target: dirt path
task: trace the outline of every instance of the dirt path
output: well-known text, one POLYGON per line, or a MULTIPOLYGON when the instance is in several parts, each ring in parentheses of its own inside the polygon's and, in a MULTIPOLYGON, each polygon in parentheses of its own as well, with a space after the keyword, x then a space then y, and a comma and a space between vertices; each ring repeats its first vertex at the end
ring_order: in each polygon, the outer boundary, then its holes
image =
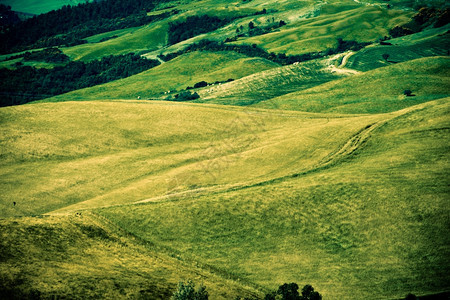
POLYGON ((138 201, 129 205, 150 202, 175 201, 181 196, 199 196, 205 193, 219 193, 235 191, 253 187, 266 185, 281 182, 288 179, 300 177, 315 172, 320 171, 338 164, 351 155, 362 148, 371 137, 374 131, 391 121, 406 114, 422 109, 428 104, 424 104, 404 109, 397 112, 385 114, 385 118, 369 124, 350 137, 334 151, 324 158, 315 166, 307 170, 296 173, 290 174, 275 178, 258 182, 216 186, 201 188, 155 197, 138 201))
POLYGON ((330 72, 335 73, 346 75, 354 75, 362 73, 356 70, 345 68, 349 58, 357 52, 350 51, 346 53, 341 53, 334 56, 329 59, 328 62, 329 63, 328 68, 330 72), (341 58, 342 56, 342 61, 338 67, 335 66, 335 61, 341 58))

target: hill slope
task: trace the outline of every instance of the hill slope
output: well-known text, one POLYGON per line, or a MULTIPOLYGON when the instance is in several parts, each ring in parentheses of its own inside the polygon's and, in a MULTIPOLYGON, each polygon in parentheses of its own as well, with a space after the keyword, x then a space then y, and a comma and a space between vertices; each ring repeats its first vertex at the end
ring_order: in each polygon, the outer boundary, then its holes
POLYGON ((449 57, 433 57, 414 60, 385 67, 350 77, 334 81, 305 90, 288 94, 259 103, 257 107, 277 107, 284 109, 317 112, 360 113, 372 113, 393 111, 423 102, 447 96, 450 89, 449 80, 450 75, 449 71, 450 61, 449 57), (407 97, 402 93, 407 89, 411 90, 415 96, 407 97))
POLYGON ((201 81, 214 82, 240 78, 250 74, 279 66, 272 62, 258 58, 252 58, 233 52, 191 52, 183 55, 152 69, 134 76, 129 77, 123 80, 116 81, 86 89, 76 91, 49 99, 48 101, 61 101, 85 99, 136 99, 139 95, 143 98, 155 98, 166 97, 165 92, 170 91, 183 90, 187 87, 201 81))
MULTIPOLYGON (((51 213, 62 216, 54 222, 65 222, 64 216, 80 210, 103 208, 97 212, 134 235, 155 245, 163 255, 174 255, 190 264, 202 266, 225 278, 240 278, 261 290, 271 289, 284 282, 312 283, 326 298, 386 299, 411 293, 424 294, 446 291, 448 278, 444 271, 450 263, 446 220, 450 213, 446 203, 448 170, 448 99, 442 99, 388 114, 357 116, 325 115, 164 102, 75 102, 39 104, 2 109, 2 190, 6 191, 1 201, 3 217, 45 213, 57 209, 51 213)), ((15 228, 8 220, 5 228, 15 228)), ((42 249, 29 254, 34 258, 42 249)), ((102 252, 95 255, 102 257, 110 254, 102 252)))
POLYGON ((215 266, 224 271, 270 288, 276 288, 277 284, 293 281, 312 284, 328 299, 385 299, 400 298, 409 292, 423 294, 448 290, 449 238, 447 231, 449 214, 448 195, 448 118, 448 99, 405 111, 369 133, 360 132, 359 146, 348 152, 343 160, 331 167, 229 191, 176 197, 166 201, 154 201, 141 205, 101 209, 101 214, 146 240, 168 247, 168 251, 215 266))

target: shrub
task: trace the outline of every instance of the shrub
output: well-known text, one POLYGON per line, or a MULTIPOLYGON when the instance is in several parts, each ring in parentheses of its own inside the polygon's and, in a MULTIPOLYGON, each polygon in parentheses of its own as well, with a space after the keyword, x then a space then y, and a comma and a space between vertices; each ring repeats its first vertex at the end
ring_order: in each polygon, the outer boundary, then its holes
POLYGON ((410 293, 405 297, 405 300, 416 300, 417 298, 414 294, 410 293))
POLYGON ((195 84, 194 83, 194 88, 198 88, 205 87, 209 84, 205 81, 201 81, 199 82, 195 84))
POLYGON ((412 91, 408 89, 406 90, 404 90, 403 94, 407 96, 413 96, 412 93, 412 91))
POLYGON ((316 291, 314 289, 311 285, 307 284, 302 289, 302 294, 300 295, 298 291, 299 287, 296 283, 292 283, 288 284, 286 283, 278 287, 278 291, 273 291, 265 295, 264 300, 273 300, 277 299, 286 300, 321 300, 322 296, 316 291))
POLYGON ((179 101, 183 101, 194 100, 199 98, 199 96, 196 92, 192 93, 189 91, 184 91, 180 93, 175 95, 175 99, 173 100, 179 101))
POLYGON ((177 289, 173 294, 171 298, 173 300, 208 300, 208 293, 205 286, 201 285, 199 287, 196 291, 195 286, 193 282, 189 279, 186 284, 183 282, 179 282, 177 288, 177 289))

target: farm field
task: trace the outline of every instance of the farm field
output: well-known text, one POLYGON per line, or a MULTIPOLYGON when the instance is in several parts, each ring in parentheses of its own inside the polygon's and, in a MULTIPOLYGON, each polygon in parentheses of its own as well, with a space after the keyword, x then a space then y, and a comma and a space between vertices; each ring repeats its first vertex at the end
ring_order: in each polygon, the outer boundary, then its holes
MULTIPOLYGON (((182 282, 205 287, 210 299, 287 299, 278 288, 286 282, 313 286, 322 299, 404 299, 410 293, 420 299, 447 299, 450 295, 450 188, 450 116, 449 6, 445 1, 373 0, 280 1, 270 0, 136 1, 133 14, 108 19, 123 8, 118 0, 104 0, 113 3, 107 10, 95 1, 86 5, 86 13, 65 8, 81 21, 86 15, 101 16, 60 31, 34 20, 43 37, 10 36, 7 30, 21 30, 4 24, 0 36, 14 48, 0 51, 0 174, 0 299, 173 299, 182 282)), ((40 14, 64 5, 69 1, 20 1, 14 3, 40 14)))

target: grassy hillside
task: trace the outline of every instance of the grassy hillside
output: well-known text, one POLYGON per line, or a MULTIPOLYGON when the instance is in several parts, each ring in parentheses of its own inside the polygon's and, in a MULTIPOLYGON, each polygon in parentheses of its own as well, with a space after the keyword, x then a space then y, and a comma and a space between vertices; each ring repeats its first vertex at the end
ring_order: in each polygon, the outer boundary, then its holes
MULTIPOLYGON (((388 34, 388 30, 398 24, 405 23, 412 14, 403 11, 382 9, 370 6, 362 6, 352 1, 343 2, 347 4, 338 3, 334 3, 321 6, 316 15, 310 15, 306 18, 301 18, 294 16, 286 16, 285 19, 293 18, 288 25, 283 27, 279 31, 259 36, 239 39, 236 43, 256 44, 271 52, 291 54, 299 54, 320 51, 335 47, 337 38, 340 37, 346 40, 355 40, 359 42, 371 42, 388 34)), ((262 26, 267 21, 265 16, 261 16, 259 19, 254 21, 258 26, 262 26)), ((279 18, 283 19, 284 15, 279 18)))
POLYGON ((253 74, 234 81, 213 87, 207 87, 198 91, 201 99, 194 102, 202 102, 232 105, 248 105, 278 96, 313 87, 329 81, 332 81, 346 76, 342 74, 333 73, 329 67, 334 64, 334 60, 325 59, 305 62, 295 65, 290 65, 271 69, 253 74))
MULTIPOLYGON (((74 60, 80 60, 87 61, 100 58, 105 56, 123 54, 132 52, 137 53, 144 51, 149 51, 157 49, 165 45, 167 40, 167 23, 157 22, 146 26, 121 30, 118 33, 112 32, 106 36, 112 36, 117 35, 117 38, 107 40, 107 41, 96 43, 89 43, 67 48, 63 48, 64 53, 74 60)), ((95 36, 92 41, 95 41, 95 36)))
POLYGON ((386 299, 399 298, 409 293, 423 294, 448 290, 449 238, 447 231, 449 214, 448 199, 448 145, 447 141, 449 104, 447 99, 397 113, 383 124, 359 132, 352 151, 348 151, 344 158, 332 166, 282 179, 228 191, 176 197, 167 201, 148 202, 142 205, 101 209, 100 213, 138 236, 168 248, 169 252, 215 266, 224 271, 273 289, 279 284, 293 281, 311 284, 323 293, 325 299, 386 299))
POLYGON ((404 62, 424 57, 439 56, 447 56, 450 45, 449 33, 450 25, 444 26, 445 27, 428 29, 418 33, 387 41, 390 45, 373 45, 360 50, 349 58, 347 66, 360 71, 366 71, 371 70, 396 63, 404 62), (383 54, 389 54, 387 61, 383 58, 383 54))
POLYGON ((201 81, 213 82, 220 81, 225 81, 231 78, 236 79, 258 72, 279 66, 277 64, 260 58, 250 58, 243 55, 232 52, 220 52, 216 53, 204 52, 188 53, 152 69, 134 76, 125 79, 86 89, 76 91, 50 99, 48 101, 60 101, 86 99, 121 99, 126 98, 136 99, 138 95, 145 99, 146 98, 165 97, 165 91, 183 90, 187 87, 201 81))
POLYGON ((247 296, 260 295, 258 291, 243 284, 221 278, 197 267, 161 253, 155 246, 137 239, 94 215, 84 213, 80 215, 74 215, 62 217, 26 218, 0 220, 1 236, 0 290, 4 299, 67 298, 84 299, 88 298, 105 299, 168 299, 175 289, 179 281, 185 281, 189 278, 205 285, 209 288, 210 297, 214 299, 233 299, 238 295, 247 296))
POLYGON ((45 13, 49 11, 58 9, 65 5, 75 5, 87 2, 84 0, 48 0, 44 1, 36 0, 2 0, 1 3, 7 5, 11 6, 12 10, 33 14, 38 14, 45 13))
MULTIPOLYGON (((427 27, 421 32, 379 42, 395 26, 409 22, 420 4, 446 6, 445 1, 375 0, 238 0, 160 1, 152 11, 137 9, 131 17, 122 15, 113 21, 96 20, 98 28, 74 28, 87 43, 71 47, 59 47, 71 60, 90 61, 109 55, 133 53, 161 61, 160 65, 135 75, 24 105, 0 108, 0 299, 64 298, 85 299, 169 299, 179 281, 191 280, 206 286, 211 299, 263 299, 265 294, 284 283, 310 284, 327 299, 402 299, 409 293, 420 295, 450 294, 450 222, 449 187, 450 69, 448 25, 438 28, 427 27), (192 101, 175 101, 175 96, 203 80, 210 84, 190 90, 201 97, 192 101), (205 40, 201 51, 188 50, 186 46, 205 40), (153 22, 143 26, 104 32, 100 28, 122 28, 153 22), (295 58, 282 55, 306 54, 295 58), (181 55, 160 56, 176 52, 181 55)), ((48 88, 67 86, 72 77, 46 76, 58 65, 20 59, 8 60, 12 54, 0 56, 0 67, 19 68, 22 60, 26 67, 42 68, 43 82, 23 77, 24 87, 48 88)), ((41 23, 33 36, 33 45, 45 45, 53 35, 41 23)), ((82 82, 99 82, 99 77, 117 78, 106 72, 80 68, 76 71, 94 76, 82 82)), ((28 46, 29 42, 11 38, 11 45, 28 46)), ((54 0, 39 4, 43 10, 57 4, 54 0)), ((32 7, 38 2, 22 0, 15 3, 32 7)), ((116 69, 130 75, 130 63, 116 69)), ((18 89, 16 97, 31 98, 18 89)), ((0 93, 10 97, 12 89, 0 93)))
POLYGON ((381 117, 377 116, 360 118, 356 117, 325 116, 282 112, 273 115, 268 111, 252 110, 248 111, 243 108, 224 107, 165 102, 74 102, 30 105, 2 109, 1 181, 3 193, 1 204, 3 217, 11 216, 39 214, 60 208, 64 211, 126 203, 196 189, 222 189, 227 187, 269 179, 308 169, 336 149, 351 135, 381 117), (265 156, 265 163, 261 165, 261 155, 265 156))
POLYGON ((317 112, 362 113, 373 113, 393 111, 423 102, 449 96, 449 69, 450 59, 446 57, 433 57, 431 58, 424 58, 392 65, 343 79, 334 81, 305 90, 285 95, 255 104, 259 107, 277 107, 283 109, 317 112), (415 96, 407 97, 402 93, 407 89, 411 90, 415 96))
MULTIPOLYGON (((448 240, 446 229, 449 212, 446 206, 448 145, 445 138, 448 126, 448 98, 389 114, 358 116, 323 115, 226 107, 164 102, 74 102, 39 104, 1 109, 2 131, 2 217, 39 214, 58 209, 53 214, 62 215, 54 219, 11 219, 3 221, 7 237, 33 246, 27 256, 34 261, 42 251, 35 238, 58 230, 61 240, 50 240, 49 258, 35 267, 19 263, 13 271, 2 271, 11 281, 21 277, 39 279, 38 291, 47 292, 55 275, 45 273, 60 269, 59 256, 70 257, 61 276, 77 285, 76 293, 87 293, 91 288, 90 262, 80 266, 73 251, 96 249, 92 259, 102 261, 119 251, 103 236, 86 239, 76 221, 63 216, 81 210, 105 207, 99 213, 134 235, 157 246, 155 255, 174 255, 188 263, 186 278, 191 276, 191 267, 198 265, 226 278, 240 278, 256 287, 271 289, 284 282, 312 283, 327 299, 389 299, 413 292, 419 295, 447 290, 448 240), (57 248, 72 235, 73 248, 57 248), (86 269, 76 277, 69 270, 86 269), (26 238, 22 233, 30 230, 37 233, 26 238), (48 263, 55 267, 46 272, 48 263)), ((181 277, 157 274, 143 267, 142 272, 150 274, 148 281, 134 277, 118 280, 130 267, 126 257, 135 248, 127 244, 123 263, 119 269, 104 261, 103 274, 110 274, 111 281, 99 283, 101 295, 120 295, 120 286, 129 286, 124 293, 133 293, 160 278, 174 278, 158 286, 163 294, 181 277)), ((8 260, 0 265, 7 270, 16 262, 8 260)), ((147 256, 145 250, 136 250, 138 257, 147 256)), ((217 289, 211 278, 210 289, 217 289)), ((23 292, 31 287, 23 285, 23 292)))

